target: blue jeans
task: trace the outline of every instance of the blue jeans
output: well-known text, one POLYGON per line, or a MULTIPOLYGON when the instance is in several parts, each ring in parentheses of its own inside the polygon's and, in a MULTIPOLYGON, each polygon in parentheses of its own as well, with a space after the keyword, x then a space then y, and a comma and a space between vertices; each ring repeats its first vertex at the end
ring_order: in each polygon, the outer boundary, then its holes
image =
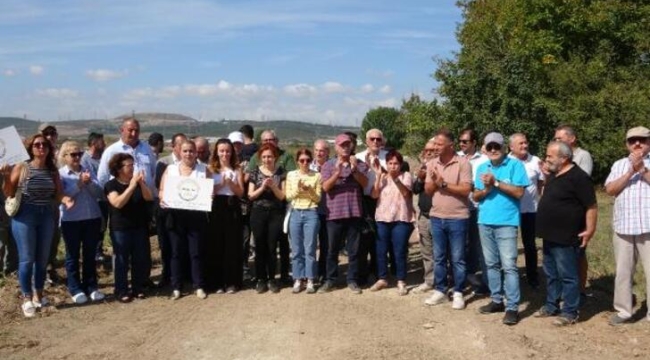
POLYGON ((377 274, 379 279, 387 279, 388 275, 388 266, 387 257, 392 244, 395 261, 396 273, 397 281, 405 281, 407 273, 408 241, 413 229, 413 224, 406 222, 396 221, 398 222, 376 222, 378 234, 376 242, 377 268, 377 274))
POLYGON ((18 268, 18 277, 22 293, 26 297, 31 297, 32 293, 32 275, 34 284, 33 288, 37 291, 42 291, 44 284, 47 264, 50 252, 55 226, 53 207, 50 205, 34 205, 22 203, 18 212, 12 219, 12 230, 17 247, 19 263, 18 268))
POLYGON ((102 219, 98 218, 78 221, 61 221, 61 230, 64 240, 66 248, 66 254, 65 263, 67 278, 67 284, 69 293, 73 296, 82 292, 91 293, 97 289, 97 280, 95 256, 98 242, 101 234, 98 230, 101 226, 102 219), (80 252, 83 247, 82 257, 83 271, 81 277, 79 270, 79 262, 80 252))
POLYGON ((145 243, 148 229, 144 227, 125 230, 114 230, 112 238, 114 269, 115 295, 119 297, 126 295, 129 291, 128 282, 128 275, 129 267, 131 270, 131 285, 133 293, 137 294, 142 292, 142 287, 147 277, 147 247, 145 243))
POLYGON ((520 291, 518 271, 516 264, 518 254, 517 245, 517 227, 513 226, 507 226, 487 225, 479 224, 479 231, 488 274, 488 283, 490 290, 492 301, 496 303, 503 303, 504 290, 507 301, 506 310, 518 311, 518 305, 520 301, 520 291), (504 281, 502 282, 501 270, 504 274, 504 281))
POLYGON ((316 246, 316 240, 319 230, 319 218, 316 209, 309 209, 303 210, 293 209, 290 216, 289 223, 289 235, 291 243, 291 248, 292 274, 294 279, 315 279, 317 275, 316 246))
POLYGON ((454 292, 463 292, 466 276, 465 247, 467 232, 468 219, 444 219, 436 217, 431 217, 430 219, 433 238, 434 270, 434 288, 441 292, 445 292, 448 287, 447 260, 449 259, 453 270, 454 288, 454 292))
POLYGON ((345 243, 348 256, 348 260, 347 283, 357 283, 358 279, 358 267, 359 265, 358 256, 360 236, 359 229, 361 225, 361 218, 357 217, 353 218, 341 219, 327 221, 328 245, 327 270, 326 281, 335 282, 338 274, 338 259, 339 253, 344 243, 345 243))
POLYGON ((547 295, 545 305, 546 309, 550 312, 557 312, 560 299, 563 299, 563 305, 561 311, 562 315, 573 319, 577 318, 580 299, 580 285, 578 269, 578 262, 580 247, 555 243, 545 240, 543 243, 543 266, 547 281, 547 295))

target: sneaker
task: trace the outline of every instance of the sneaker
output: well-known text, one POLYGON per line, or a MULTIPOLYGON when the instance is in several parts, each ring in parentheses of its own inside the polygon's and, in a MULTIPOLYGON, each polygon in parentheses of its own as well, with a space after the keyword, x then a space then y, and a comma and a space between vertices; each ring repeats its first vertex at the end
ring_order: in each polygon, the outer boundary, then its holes
POLYGON ((506 309, 503 303, 497 303, 493 301, 490 302, 490 303, 479 308, 479 312, 482 314, 489 314, 493 313, 502 312, 506 309))
POLYGON ((422 294, 427 292, 433 289, 433 286, 430 285, 426 283, 423 283, 413 289, 412 292, 415 294, 422 294))
POLYGON ((556 316, 560 313, 558 311, 552 312, 547 309, 546 306, 542 306, 533 316, 537 318, 544 318, 556 316))
POLYGON ((349 284, 348 282, 348 287, 351 291, 352 293, 357 294, 361 294, 362 292, 361 288, 360 288, 356 282, 350 282, 349 284))
POLYGON ((424 303, 431 306, 441 304, 447 301, 448 301, 446 294, 437 290, 434 290, 431 296, 424 300, 424 303))
POLYGON ((173 290, 171 298, 173 300, 177 300, 181 298, 181 292, 178 290, 173 290))
POLYGON ((454 292, 453 296, 452 305, 452 309, 459 310, 461 310, 465 308, 465 303, 462 292, 454 292))
POLYGON ((328 293, 334 290, 334 286, 332 282, 328 281, 325 281, 322 286, 318 289, 318 293, 328 293))
POLYGON ((312 294, 316 292, 316 289, 313 280, 309 279, 307 282, 306 291, 307 294, 312 294))
POLYGON ((91 291, 90 298, 93 301, 101 301, 105 299, 105 294, 97 290, 96 290, 92 292, 91 291))
POLYGON ((388 285, 387 281, 383 279, 379 279, 371 286, 369 290, 372 292, 380 291, 381 290, 387 287, 388 285))
POLYGON ((268 282, 268 286, 269 290, 273 293, 278 293, 280 292, 280 288, 278 284, 275 280, 269 280, 268 282))
POLYGON ((610 317, 609 322, 610 325, 615 326, 626 324, 631 322, 632 320, 632 318, 623 318, 618 315, 619 314, 615 314, 610 317))
POLYGON ((269 289, 266 282, 260 280, 260 281, 257 282, 256 287, 256 291, 259 295, 260 294, 267 292, 269 289))
POLYGON ((404 296, 408 294, 408 288, 406 287, 406 283, 403 281, 398 281, 397 288, 397 292, 399 296, 404 296))
POLYGON ((72 296, 73 303, 78 304, 78 305, 85 304, 88 300, 87 296, 82 292, 80 292, 72 296))
POLYGON ((217 289, 216 294, 224 294, 225 292, 226 291, 222 288, 218 288, 220 289, 217 289))
POLYGON ((207 298, 207 294, 205 292, 202 288, 200 288, 196 290, 196 296, 200 299, 205 299, 207 298))
POLYGON ((34 317, 36 312, 36 308, 33 302, 28 300, 29 301, 25 301, 22 305, 21 308, 25 317, 29 318, 34 317))
POLYGON ((514 310, 507 310, 505 313, 503 320, 503 324, 508 325, 514 325, 518 323, 518 312, 514 310))
POLYGON ((292 289, 292 293, 297 294, 301 292, 302 288, 302 281, 298 279, 294 282, 292 289))
POLYGON ((554 320, 552 324, 558 327, 561 327, 571 325, 576 323, 578 318, 577 316, 573 318, 565 315, 560 315, 562 316, 559 316, 554 320))
POLYGON ((229 294, 235 294, 237 292, 237 288, 234 286, 230 286, 226 288, 226 293, 229 294))

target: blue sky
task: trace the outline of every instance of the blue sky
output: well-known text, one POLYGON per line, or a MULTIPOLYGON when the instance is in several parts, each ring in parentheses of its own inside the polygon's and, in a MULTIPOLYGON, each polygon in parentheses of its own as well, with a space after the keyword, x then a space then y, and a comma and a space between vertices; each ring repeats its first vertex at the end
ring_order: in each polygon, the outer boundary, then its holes
POLYGON ((454 0, 419 1, 293 0, 252 1, 178 0, 51 0, 45 1, 1 0, 0 10, 0 116, 17 116, 50 121, 84 118, 110 118, 129 112, 176 112, 202 120, 238 119, 259 120, 285 119, 334 124, 359 125, 367 110, 379 106, 400 106, 402 99, 414 92, 428 99, 433 98, 436 84, 430 75, 435 69, 434 57, 449 57, 459 48, 454 34, 462 15, 454 0))

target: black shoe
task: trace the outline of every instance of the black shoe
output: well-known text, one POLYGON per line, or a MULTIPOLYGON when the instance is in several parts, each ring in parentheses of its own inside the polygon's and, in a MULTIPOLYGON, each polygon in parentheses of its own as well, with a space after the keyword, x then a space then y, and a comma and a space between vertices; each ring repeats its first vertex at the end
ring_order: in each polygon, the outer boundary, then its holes
POLYGON ((328 281, 325 281, 322 286, 318 289, 318 293, 328 293, 334 290, 334 286, 332 282, 328 281))
POLYGON ((502 322, 506 325, 514 325, 518 323, 518 312, 514 310, 508 310, 506 312, 502 322))
POLYGON ((280 283, 285 286, 292 286, 293 284, 293 279, 287 274, 280 276, 280 283))
POLYGON ((351 293, 357 294, 361 294, 362 292, 361 288, 359 286, 356 282, 351 282, 349 283, 348 284, 348 288, 353 292, 351 293))
POLYGON ((278 293, 280 292, 280 288, 275 280, 270 280, 268 283, 268 287, 271 292, 274 293, 278 293))
POLYGON ((157 283, 155 284, 155 288, 160 289, 164 288, 170 285, 171 283, 169 279, 162 279, 157 283))
POLYGON ((260 294, 267 292, 269 289, 266 282, 261 280, 257 282, 256 287, 256 291, 259 295, 260 294))
POLYGON ((496 303, 492 301, 490 303, 479 308, 479 312, 482 314, 489 314, 493 313, 502 312, 505 310, 504 304, 502 303, 496 303))

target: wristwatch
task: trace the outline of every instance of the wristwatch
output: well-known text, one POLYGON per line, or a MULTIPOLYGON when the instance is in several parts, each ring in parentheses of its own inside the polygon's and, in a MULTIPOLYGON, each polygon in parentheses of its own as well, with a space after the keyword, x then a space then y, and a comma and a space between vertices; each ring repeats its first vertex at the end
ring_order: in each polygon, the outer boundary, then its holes
POLYGON ((495 180, 494 185, 497 189, 498 188, 500 187, 500 182, 497 180, 495 180))
POLYGON ((445 189, 449 186, 448 185, 447 183, 443 181, 441 184, 441 188, 444 189, 445 189))

